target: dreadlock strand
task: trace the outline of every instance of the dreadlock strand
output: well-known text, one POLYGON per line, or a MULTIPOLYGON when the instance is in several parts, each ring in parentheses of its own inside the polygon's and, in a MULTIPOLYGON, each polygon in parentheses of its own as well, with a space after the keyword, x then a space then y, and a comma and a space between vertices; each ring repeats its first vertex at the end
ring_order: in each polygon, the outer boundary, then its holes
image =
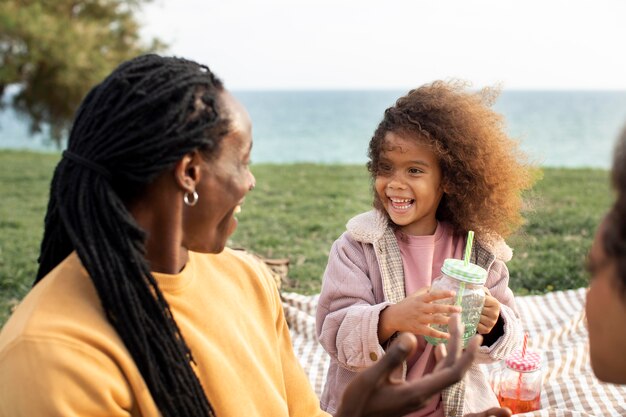
POLYGON ((63 225, 60 217, 58 201, 56 197, 55 189, 59 187, 61 182, 58 179, 63 170, 59 168, 65 163, 62 159, 58 166, 55 170, 55 174, 51 183, 49 201, 47 210, 44 222, 46 226, 42 240, 40 255, 38 259, 40 265, 36 277, 35 284, 55 267, 59 263, 70 254, 73 249, 70 239, 63 225))

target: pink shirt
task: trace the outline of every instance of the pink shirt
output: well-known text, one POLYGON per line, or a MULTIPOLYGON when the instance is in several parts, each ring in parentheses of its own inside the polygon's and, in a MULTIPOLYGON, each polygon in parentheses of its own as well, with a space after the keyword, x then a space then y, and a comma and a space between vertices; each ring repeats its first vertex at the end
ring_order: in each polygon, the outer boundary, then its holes
MULTIPOLYGON (((440 276, 443 263, 445 259, 450 258, 462 259, 465 247, 465 239, 461 236, 455 236, 450 225, 444 222, 439 222, 433 235, 419 236, 406 235, 400 231, 396 231, 396 236, 401 254, 405 277, 405 287, 407 296, 424 287, 430 286, 433 280, 440 276)), ((432 346, 426 342, 423 336, 418 335, 418 347, 416 352, 407 362, 408 368, 407 379, 413 380, 431 372, 436 364, 432 346)), ((435 417, 444 417, 440 393, 424 408, 417 412, 408 415, 412 417, 424 416, 435 417)))

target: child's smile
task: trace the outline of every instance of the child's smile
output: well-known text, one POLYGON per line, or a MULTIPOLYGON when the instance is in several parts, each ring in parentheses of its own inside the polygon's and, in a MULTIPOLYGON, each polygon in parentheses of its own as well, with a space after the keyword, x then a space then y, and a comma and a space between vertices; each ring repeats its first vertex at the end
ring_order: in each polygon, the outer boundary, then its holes
POLYGON ((437 223, 435 215, 443 193, 441 182, 442 176, 438 159, 432 150, 421 142, 421 138, 416 138, 393 132, 388 132, 385 137, 385 143, 381 154, 375 182, 375 189, 382 204, 393 222, 401 227, 404 233, 412 235, 428 235, 434 233, 437 223))
POLYGON ((406 199, 389 197, 389 199, 393 208, 398 211, 401 211, 409 209, 413 204, 416 201, 413 199, 406 199))

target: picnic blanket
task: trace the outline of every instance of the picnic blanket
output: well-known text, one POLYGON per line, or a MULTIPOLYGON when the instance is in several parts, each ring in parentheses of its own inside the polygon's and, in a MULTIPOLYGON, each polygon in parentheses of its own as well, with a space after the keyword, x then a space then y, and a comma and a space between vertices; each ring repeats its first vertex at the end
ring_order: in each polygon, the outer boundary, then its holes
MULTIPOLYGON (((543 384, 540 411, 518 415, 530 417, 589 417, 626 416, 626 386, 618 386, 601 382, 594 376, 590 366, 588 342, 584 311, 585 288, 574 290, 554 292, 545 295, 517 297, 516 302, 521 315, 524 328, 529 334, 528 348, 543 351, 543 384)), ((315 312, 318 296, 306 296, 294 293, 282 292, 284 310, 290 329, 294 349, 316 393, 320 396, 323 388, 330 359, 317 340, 315 332, 315 312)), ((492 382, 496 383, 501 371, 502 363, 483 365, 492 382)))

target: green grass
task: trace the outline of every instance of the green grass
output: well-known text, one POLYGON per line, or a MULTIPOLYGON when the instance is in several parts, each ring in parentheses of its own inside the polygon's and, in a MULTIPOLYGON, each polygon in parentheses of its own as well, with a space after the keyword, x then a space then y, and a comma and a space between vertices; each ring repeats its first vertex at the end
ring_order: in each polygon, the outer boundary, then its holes
MULTIPOLYGON (((371 208, 370 182, 365 168, 356 166, 297 165, 255 166, 253 170, 257 178, 257 189, 247 197, 240 219, 238 231, 232 237, 233 244, 244 246, 268 257, 287 257, 291 260, 289 290, 305 293, 318 292, 331 243, 345 230, 345 224, 349 218, 371 208)), ((527 222, 519 232, 507 240, 514 251, 513 260, 508 263, 511 276, 510 286, 518 294, 538 294, 555 290, 577 288, 588 285, 583 265, 596 227, 612 200, 607 171, 587 169, 544 169, 544 176, 526 196, 529 207, 524 214, 527 222)))
POLYGON ((290 258, 290 264, 288 290, 306 293, 319 292, 321 279, 326 263, 330 247, 336 238, 344 231, 347 220, 354 215, 369 209, 371 205, 369 177, 365 167, 350 166, 297 164, 293 165, 261 165, 252 167, 257 180, 257 188, 248 195, 242 211, 238 218, 241 222, 231 240, 233 244, 248 248, 266 257, 290 258))
POLYGON ((22 152, 2 151, 0 157, 0 323, 4 323, 8 315, 10 307, 16 304, 30 288, 35 277, 39 247, 43 231, 44 218, 48 197, 50 180, 59 155, 42 154, 22 152))
MULTIPOLYGON (((246 199, 238 229, 229 242, 230 246, 242 246, 267 257, 290 259, 289 281, 284 289, 308 294, 318 292, 331 243, 345 230, 345 224, 349 218, 370 208, 370 183, 365 167, 347 166, 296 164, 292 165, 254 165, 253 170, 257 179, 257 187, 246 199)), ((507 241, 514 249, 514 258, 509 264, 512 288, 517 294, 542 293, 554 290, 586 286, 587 278, 582 266, 596 227, 612 200, 607 171, 582 169, 545 169, 543 178, 527 196, 532 209, 525 214, 528 221, 522 230, 507 241)), ((10 308, 29 290, 35 274, 50 179, 59 156, 24 152, 0 151, 0 326, 7 319, 10 308)))

